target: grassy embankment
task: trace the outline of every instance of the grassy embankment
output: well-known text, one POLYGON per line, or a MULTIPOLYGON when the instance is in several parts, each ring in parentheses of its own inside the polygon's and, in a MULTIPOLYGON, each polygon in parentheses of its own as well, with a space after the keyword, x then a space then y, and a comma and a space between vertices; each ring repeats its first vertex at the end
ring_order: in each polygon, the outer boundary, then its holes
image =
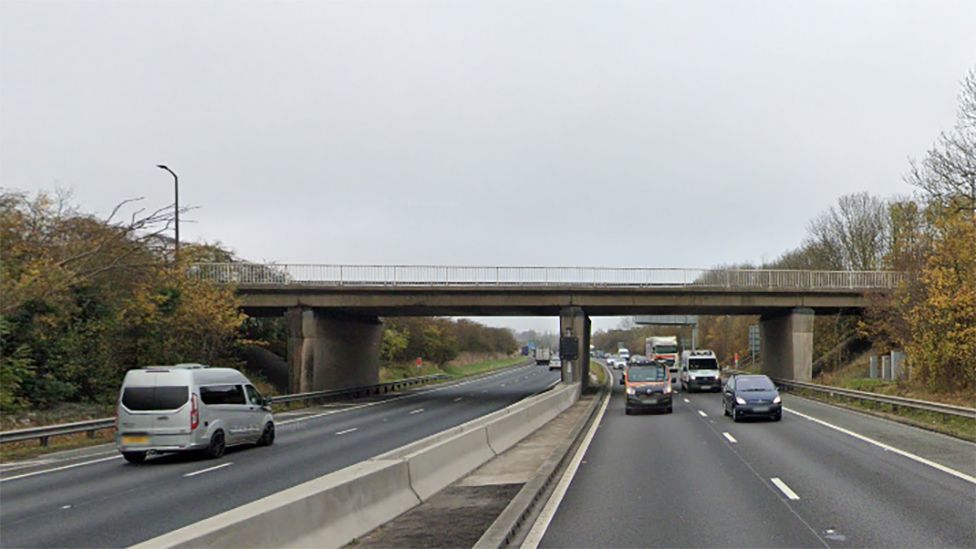
MULTIPOLYGON (((504 356, 462 353, 458 358, 442 366, 427 363, 418 369, 414 363, 390 365, 381 368, 381 382, 392 381, 416 376, 443 373, 455 378, 470 376, 522 363, 527 359, 521 356, 504 356)), ((0 416, 0 430, 20 429, 109 417, 114 414, 114 407, 110 405, 80 404, 68 403, 50 410, 30 412, 20 417, 0 416)), ((36 440, 0 445, 0 462, 22 459, 56 451, 61 451, 112 442, 114 435, 113 430, 104 430, 96 433, 94 438, 90 438, 84 433, 50 438, 48 447, 41 447, 36 440)), ((248 376, 262 394, 272 395, 276 393, 271 385, 259 376, 249 372, 248 376)), ((301 408, 303 403, 295 403, 291 405, 277 405, 274 410, 278 412, 301 408)))
MULTIPOLYGON (((865 354, 843 367, 831 372, 826 372, 813 381, 821 384, 855 390, 949 404, 972 407, 976 398, 970 391, 937 391, 917 383, 905 381, 889 381, 869 378, 869 354, 865 354)), ((795 394, 864 412, 971 441, 976 442, 976 421, 960 417, 949 416, 942 414, 915 410, 883 404, 878 404, 841 397, 835 397, 811 391, 795 390, 795 394)))

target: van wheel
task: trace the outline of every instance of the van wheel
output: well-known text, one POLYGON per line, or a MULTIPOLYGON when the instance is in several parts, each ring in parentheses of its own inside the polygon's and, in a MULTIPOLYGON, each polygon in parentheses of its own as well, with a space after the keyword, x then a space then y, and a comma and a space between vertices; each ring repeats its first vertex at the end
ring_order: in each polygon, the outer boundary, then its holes
POLYGON ((122 454, 125 460, 130 463, 139 464, 144 462, 147 456, 147 452, 141 451, 143 452, 123 452, 122 454))
POLYGON ((670 414, 673 413, 673 408, 672 406, 668 406, 666 413, 670 414))
POLYGON ((208 447, 205 451, 205 454, 208 458, 215 459, 219 458, 223 456, 226 448, 224 435, 223 431, 217 431, 212 436, 208 447))
POLYGON ((273 422, 268 422, 263 429, 261 437, 258 439, 257 444, 259 446, 269 446, 273 444, 275 439, 275 428, 273 422))

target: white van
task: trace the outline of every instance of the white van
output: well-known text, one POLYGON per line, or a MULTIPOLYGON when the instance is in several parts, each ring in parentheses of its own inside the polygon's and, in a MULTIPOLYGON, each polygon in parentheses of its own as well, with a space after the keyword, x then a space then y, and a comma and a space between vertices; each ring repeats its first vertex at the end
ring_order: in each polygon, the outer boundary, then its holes
POLYGON ((117 406, 117 447, 127 461, 140 464, 149 454, 201 450, 210 458, 222 457, 226 446, 250 443, 266 446, 274 443, 275 426, 269 400, 262 396, 241 372, 228 368, 211 368, 198 364, 180 364, 173 366, 152 366, 128 371, 123 381, 117 406))
POLYGON ((709 350, 699 350, 687 351, 681 353, 680 380, 682 386, 685 391, 703 390, 720 391, 722 387, 720 376, 720 367, 713 351, 709 350))

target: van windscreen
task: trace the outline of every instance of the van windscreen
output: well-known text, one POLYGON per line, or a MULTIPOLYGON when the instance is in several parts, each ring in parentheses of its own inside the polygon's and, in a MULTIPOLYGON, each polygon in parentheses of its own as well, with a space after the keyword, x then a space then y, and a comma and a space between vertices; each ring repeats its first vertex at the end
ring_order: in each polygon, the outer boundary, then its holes
POLYGON ((663 366, 649 365, 647 366, 631 366, 628 370, 627 377, 630 382, 657 382, 666 380, 667 370, 663 366))
POLYGON ((179 408, 188 401, 188 386, 158 386, 156 387, 126 387, 123 392, 122 403, 127 409, 139 411, 160 410, 173 410, 179 408))
POLYGON ((713 358, 691 358, 689 361, 689 369, 694 370, 715 370, 719 369, 717 360, 713 358))

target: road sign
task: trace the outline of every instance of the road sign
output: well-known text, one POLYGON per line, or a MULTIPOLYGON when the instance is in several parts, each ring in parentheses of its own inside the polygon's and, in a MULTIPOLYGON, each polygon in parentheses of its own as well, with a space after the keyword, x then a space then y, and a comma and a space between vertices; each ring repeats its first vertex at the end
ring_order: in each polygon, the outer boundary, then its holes
POLYGON ((759 355, 760 351, 760 342, 759 325, 749 325, 749 351, 752 356, 759 355))

